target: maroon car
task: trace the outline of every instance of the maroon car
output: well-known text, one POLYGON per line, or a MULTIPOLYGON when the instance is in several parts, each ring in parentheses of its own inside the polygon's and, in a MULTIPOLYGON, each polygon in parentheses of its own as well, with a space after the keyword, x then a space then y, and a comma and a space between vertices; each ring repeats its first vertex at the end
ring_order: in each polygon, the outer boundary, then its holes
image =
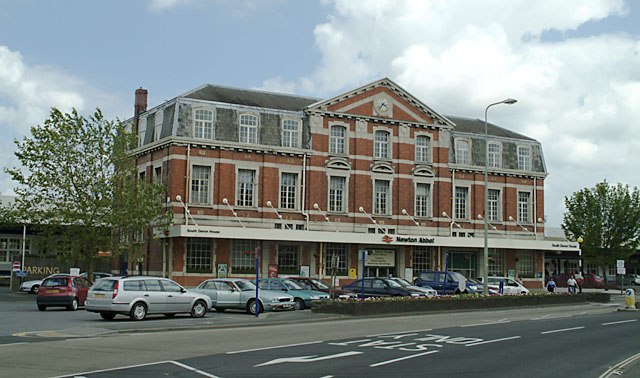
POLYGON ((39 289, 36 301, 38 310, 45 311, 47 307, 65 307, 69 310, 73 311, 77 310, 79 306, 84 306, 88 291, 91 286, 91 282, 86 278, 79 276, 72 276, 68 274, 55 274, 44 279, 39 289))
MULTIPOLYGON (((300 285, 305 289, 315 290, 331 294, 331 288, 326 284, 320 280, 315 278, 305 277, 288 277, 293 280, 300 285)), ((332 298, 337 298, 344 299, 355 298, 358 296, 356 294, 350 291, 341 289, 342 288, 333 287, 333 294, 332 298)))

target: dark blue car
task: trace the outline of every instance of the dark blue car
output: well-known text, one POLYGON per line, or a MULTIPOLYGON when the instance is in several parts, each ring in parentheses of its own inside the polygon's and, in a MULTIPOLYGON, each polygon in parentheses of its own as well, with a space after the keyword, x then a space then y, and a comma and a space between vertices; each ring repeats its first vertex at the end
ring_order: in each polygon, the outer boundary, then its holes
MULTIPOLYGON (((364 278, 364 296, 367 297, 403 296, 420 297, 427 296, 424 293, 401 286, 400 284, 390 279, 384 278, 368 277, 370 278, 364 278)), ((363 288, 363 279, 359 279, 349 284, 343 285, 342 289, 351 291, 355 293, 360 297, 362 296, 363 288)))
POLYGON ((419 274, 415 281, 416 286, 429 286, 436 290, 440 294, 473 294, 478 292, 478 287, 472 282, 468 280, 460 273, 452 271, 424 271, 419 274))

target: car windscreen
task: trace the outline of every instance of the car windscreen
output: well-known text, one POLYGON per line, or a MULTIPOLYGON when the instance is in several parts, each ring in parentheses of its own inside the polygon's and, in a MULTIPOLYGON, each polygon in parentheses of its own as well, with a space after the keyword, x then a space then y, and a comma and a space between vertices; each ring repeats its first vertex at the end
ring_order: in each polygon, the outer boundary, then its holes
POLYGON ((301 290, 302 288, 302 287, 293 281, 288 279, 284 279, 286 280, 282 280, 283 284, 289 289, 296 290, 301 290))
POLYGON ((392 281, 398 284, 403 287, 406 287, 411 285, 411 284, 407 282, 402 279, 398 278, 394 278, 389 280, 392 281))
POLYGON ((461 273, 455 272, 449 272, 451 276, 454 280, 459 282, 467 279, 461 273))
POLYGON ((386 281, 389 287, 396 288, 403 288, 401 287, 403 286, 394 280, 390 279, 386 280, 386 281))
POLYGON ((234 283, 243 291, 255 291, 256 288, 254 284, 251 282, 249 281, 239 280, 234 283))
POLYGON ((54 287, 67 286, 68 284, 68 279, 65 277, 57 277, 53 278, 49 278, 45 279, 41 285, 43 287, 54 287))
POLYGON ((319 289, 324 290, 328 290, 331 288, 323 282, 318 280, 311 280, 319 289))

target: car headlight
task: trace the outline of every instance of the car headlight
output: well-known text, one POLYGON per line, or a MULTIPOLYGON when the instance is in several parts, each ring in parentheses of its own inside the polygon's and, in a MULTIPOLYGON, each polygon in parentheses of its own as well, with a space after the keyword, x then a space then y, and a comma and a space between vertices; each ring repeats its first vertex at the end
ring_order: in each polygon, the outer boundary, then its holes
POLYGON ((470 285, 469 288, 470 289, 476 291, 474 290, 478 290, 478 287, 474 285, 470 285))
POLYGON ((320 296, 316 295, 313 295, 309 297, 313 300, 321 299, 320 298, 320 296))
POLYGON ((413 297, 418 297, 422 295, 419 293, 411 293, 412 298, 413 297))
POLYGON ((272 298, 271 301, 272 303, 276 303, 280 301, 280 298, 274 297, 276 298, 272 298))

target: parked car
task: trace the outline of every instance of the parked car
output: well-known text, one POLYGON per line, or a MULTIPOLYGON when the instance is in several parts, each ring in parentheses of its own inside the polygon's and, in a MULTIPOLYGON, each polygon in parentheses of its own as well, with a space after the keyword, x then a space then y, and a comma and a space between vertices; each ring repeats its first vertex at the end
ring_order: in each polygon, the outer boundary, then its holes
MULTIPOLYGON (((477 291, 475 292, 478 294, 483 294, 484 292, 484 284, 480 281, 474 278, 467 278, 467 281, 476 286, 477 291)), ((491 295, 499 295, 499 290, 492 285, 488 285, 488 294, 491 295)))
POLYGON ((43 279, 39 279, 37 280, 31 280, 23 282, 20 286, 19 290, 23 292, 36 293, 38 292, 40 286, 41 286, 43 279))
MULTIPOLYGON (((582 279, 578 279, 578 283, 584 288, 600 288, 604 287, 604 278, 600 276, 593 273, 586 273, 582 279)), ((567 287, 567 281, 571 274, 564 274, 556 275, 552 276, 558 287, 567 287)))
POLYGON ((473 294, 478 292, 478 288, 474 283, 469 281, 460 273, 452 271, 424 271, 420 273, 416 279, 416 286, 429 286, 436 290, 440 294, 473 294))
POLYGON ((77 310, 79 306, 83 306, 87 297, 87 293, 92 283, 84 277, 74 276, 67 274, 55 274, 45 278, 42 282, 38 290, 37 295, 36 302, 38 310, 45 311, 47 307, 65 307, 69 310, 73 311, 77 310))
POLYGON ((624 285, 640 285, 640 275, 636 274, 626 274, 623 278, 624 285))
POLYGON ((343 289, 355 292, 358 296, 373 297, 403 296, 410 297, 427 297, 426 293, 416 290, 404 287, 397 282, 388 278, 374 277, 367 277, 342 286, 343 289))
MULTIPOLYGON (((511 278, 499 276, 489 276, 488 279, 489 288, 500 292, 500 285, 502 282, 503 290, 502 294, 508 295, 529 294, 530 292, 529 290, 517 281, 511 278)), ((478 277, 477 280, 484 283, 483 277, 478 277)))
POLYGON ((325 300, 329 298, 329 295, 323 292, 314 290, 307 290, 303 288, 293 280, 286 278, 264 278, 259 280, 258 287, 262 289, 277 291, 283 291, 294 297, 294 309, 299 310, 307 308, 311 308, 313 301, 325 300))
POLYGON ((167 278, 142 276, 113 276, 98 280, 88 293, 85 309, 90 312, 99 313, 104 320, 111 320, 118 314, 127 315, 133 320, 139 321, 145 319, 148 314, 162 314, 166 316, 172 316, 179 313, 188 313, 195 318, 204 317, 208 309, 212 307, 210 297, 204 294, 189 291, 177 283, 167 278))
MULTIPOLYGON (((200 293, 210 296, 212 303, 212 307, 221 313, 227 309, 241 309, 252 314, 256 314, 256 287, 254 283, 246 279, 209 279, 204 281, 191 291, 200 293)), ((263 290, 258 290, 259 312, 281 310, 292 310, 294 305, 294 297, 281 291, 263 290)))
MULTIPOLYGON (((112 277, 113 275, 114 274, 103 272, 93 272, 92 275, 92 279, 94 282, 98 280, 99 279, 106 277, 112 277)), ((84 272, 80 274, 82 277, 88 278, 87 275, 89 274, 86 272, 84 272)))
MULTIPOLYGON (((305 289, 320 291, 331 295, 331 287, 320 280, 315 278, 305 277, 289 277, 305 289)), ((342 289, 338 287, 333 287, 333 298, 348 299, 356 298, 356 294, 350 291, 342 289)))
POLYGON ((418 286, 414 285, 406 279, 398 277, 389 277, 389 279, 394 281, 398 283, 405 288, 407 288, 425 293, 426 297, 432 297, 437 296, 437 291, 431 287, 429 286, 418 286))

